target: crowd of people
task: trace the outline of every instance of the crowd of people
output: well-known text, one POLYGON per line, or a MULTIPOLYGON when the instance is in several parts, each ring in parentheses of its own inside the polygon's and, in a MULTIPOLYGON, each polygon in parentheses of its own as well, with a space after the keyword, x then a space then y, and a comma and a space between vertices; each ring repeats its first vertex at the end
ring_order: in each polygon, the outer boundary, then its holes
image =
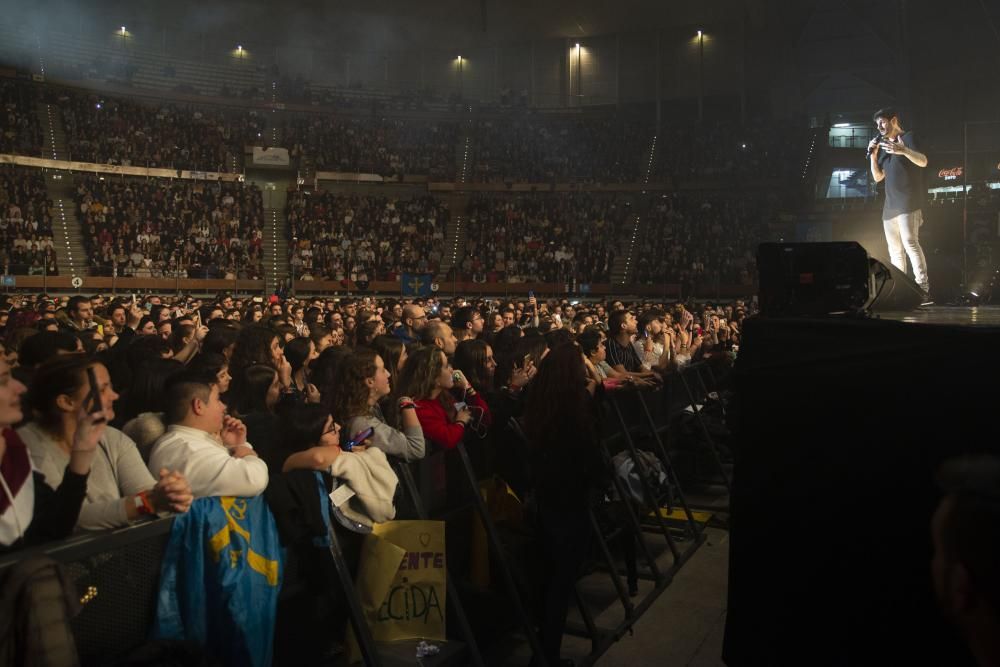
POLYGON ((543 195, 503 196, 476 195, 470 200, 467 211, 465 258, 459 267, 464 279, 486 283, 508 282, 587 283, 609 282, 614 259, 626 237, 625 225, 630 217, 630 207, 619 197, 581 194, 563 195, 543 195))
POLYGON ((746 123, 731 121, 696 123, 664 123, 658 136, 652 168, 653 176, 670 176, 676 181, 707 179, 722 176, 737 176, 748 179, 792 179, 801 168, 805 152, 806 126, 785 122, 759 120, 746 123))
POLYGON ((3 110, 0 114, 0 153, 27 155, 36 157, 41 155, 44 140, 39 120, 36 112, 37 92, 23 83, 12 81, 0 81, 0 106, 3 110))
MULTIPOLYGON (((3 348, 0 357, 0 454, 5 488, 0 513, 0 551, 14 550, 84 531, 123 527, 141 520, 185 512, 201 497, 262 495, 272 510, 283 545, 314 564, 318 553, 302 517, 317 515, 316 471, 328 490, 341 485, 378 495, 378 502, 334 503, 344 516, 331 524, 347 544, 396 515, 393 489, 372 482, 389 460, 414 461, 440 453, 448 463, 461 442, 477 451, 478 475, 503 474, 521 498, 534 497, 537 504, 540 630, 547 660, 556 665, 573 585, 586 552, 589 530, 568 530, 585 522, 590 501, 602 496, 608 473, 596 447, 599 431, 596 403, 607 392, 654 386, 696 359, 731 364, 747 309, 741 301, 725 307, 688 308, 683 304, 572 303, 564 300, 355 300, 216 297, 11 297, 0 311, 3 348), (302 473, 313 492, 296 495, 302 473)), ((319 562, 317 571, 298 574, 316 582, 293 607, 277 607, 301 620, 297 635, 309 640, 277 649, 277 664, 292 664, 327 653, 339 627, 329 616, 304 613, 340 589, 319 562)), ((449 499, 469 487, 445 465, 449 499)), ((448 557, 451 576, 462 577, 462 558, 448 557)), ((457 535, 448 539, 449 553, 467 548, 457 535)))
POLYGON ((657 195, 649 200, 635 245, 633 283, 648 285, 660 284, 701 285, 753 285, 756 278, 756 253, 759 243, 766 239, 768 223, 776 221, 778 203, 773 196, 722 196, 707 194, 657 195))
POLYGON ((53 89, 46 94, 60 107, 70 156, 75 161, 169 169, 231 172, 242 166, 244 149, 248 145, 259 145, 266 127, 264 116, 253 111, 243 112, 213 108, 185 108, 174 105, 137 102, 125 98, 73 91, 69 89, 53 89))
POLYGON ((150 277, 259 279, 263 276, 262 253, 263 202, 260 189, 251 184, 153 179, 147 180, 80 176, 76 183, 75 202, 91 269, 95 275, 113 275, 146 278, 150 277))
POLYGON ((479 121, 472 135, 474 154, 470 179, 479 182, 591 182, 598 183, 639 182, 644 172, 643 158, 647 157, 655 132, 651 124, 617 117, 543 118, 532 115, 521 115, 516 117, 479 121))
POLYGON ((48 197, 44 174, 40 171, 5 165, 0 168, 0 263, 4 274, 58 275, 58 262, 52 238, 52 202, 48 197))
POLYGON ((285 123, 282 130, 285 142, 295 154, 308 154, 318 171, 327 171, 376 174, 397 180, 406 175, 423 175, 434 181, 452 181, 455 176, 456 151, 459 137, 458 123, 451 121, 438 122, 384 117, 336 117, 326 115, 299 118, 285 123))
POLYGON ((404 272, 436 274, 442 258, 449 213, 446 203, 431 196, 417 196, 412 198, 346 195, 325 191, 299 191, 289 193, 286 210, 290 241, 289 248, 291 268, 299 279, 346 280, 359 284, 374 280, 395 280, 404 272))

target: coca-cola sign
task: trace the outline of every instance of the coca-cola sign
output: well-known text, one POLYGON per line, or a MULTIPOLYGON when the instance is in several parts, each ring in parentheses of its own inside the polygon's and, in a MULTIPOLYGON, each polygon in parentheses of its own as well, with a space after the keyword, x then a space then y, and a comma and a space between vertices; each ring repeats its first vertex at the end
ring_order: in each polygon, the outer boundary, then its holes
POLYGON ((938 177, 944 180, 955 180, 963 175, 963 167, 959 166, 939 170, 938 177))

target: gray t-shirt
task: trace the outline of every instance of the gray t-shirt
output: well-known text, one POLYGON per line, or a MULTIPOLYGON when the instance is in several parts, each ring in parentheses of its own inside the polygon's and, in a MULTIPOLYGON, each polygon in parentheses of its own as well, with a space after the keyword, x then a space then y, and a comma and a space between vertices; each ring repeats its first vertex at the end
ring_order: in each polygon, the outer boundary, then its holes
MULTIPOLYGON (((87 482, 87 493, 76 527, 85 530, 97 530, 122 527, 129 523, 123 498, 151 489, 156 483, 143 461, 134 442, 120 431, 108 426, 98 444, 98 450, 93 462, 87 482)), ((69 454, 57 444, 53 438, 37 424, 29 423, 16 431, 28 448, 35 468, 45 476, 46 483, 53 489, 58 488, 70 459, 69 454)))

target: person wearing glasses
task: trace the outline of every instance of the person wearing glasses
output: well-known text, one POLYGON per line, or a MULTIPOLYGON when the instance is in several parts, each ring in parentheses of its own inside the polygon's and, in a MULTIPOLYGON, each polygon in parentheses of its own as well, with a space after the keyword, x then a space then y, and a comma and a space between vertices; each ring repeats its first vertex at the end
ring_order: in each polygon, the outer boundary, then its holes
POLYGON ((398 327, 393 330, 393 334, 400 338, 404 343, 408 344, 418 342, 420 338, 420 331, 426 326, 428 319, 425 311, 421 306, 414 304, 407 304, 403 309, 401 321, 402 326, 398 327))
POLYGON ((473 340, 479 338, 483 332, 485 321, 481 313, 474 306, 463 306, 455 311, 451 319, 451 326, 458 343, 468 340, 473 340))

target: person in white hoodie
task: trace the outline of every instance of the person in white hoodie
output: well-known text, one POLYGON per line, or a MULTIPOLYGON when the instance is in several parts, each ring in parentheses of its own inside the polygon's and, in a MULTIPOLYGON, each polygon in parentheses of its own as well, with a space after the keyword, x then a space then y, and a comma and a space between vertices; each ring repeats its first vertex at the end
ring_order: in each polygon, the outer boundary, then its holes
POLYGON ((268 480, 267 464, 257 456, 251 444, 246 439, 246 427, 241 421, 226 415, 226 406, 219 397, 219 387, 198 373, 185 371, 171 378, 166 387, 166 402, 165 421, 168 425, 166 433, 157 440, 152 449, 149 462, 149 470, 179 470, 188 481, 195 498, 211 496, 256 496, 266 488, 268 480))

